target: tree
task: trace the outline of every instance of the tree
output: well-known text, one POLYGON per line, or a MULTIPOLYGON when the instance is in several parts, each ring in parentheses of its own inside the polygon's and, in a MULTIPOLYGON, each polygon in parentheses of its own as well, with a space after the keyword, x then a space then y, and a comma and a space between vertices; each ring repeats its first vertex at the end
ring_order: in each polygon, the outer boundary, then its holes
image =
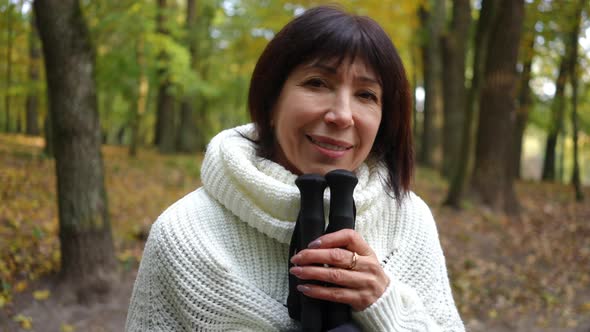
POLYGON ((528 31, 524 33, 524 43, 525 47, 522 48, 524 60, 522 73, 521 74, 519 92, 519 104, 516 113, 516 118, 514 134, 514 141, 511 145, 513 153, 510 159, 511 159, 513 163, 512 170, 514 179, 520 178, 522 147, 524 134, 528 120, 531 104, 531 90, 529 84, 531 77, 531 72, 534 55, 534 46, 535 36, 533 32, 528 31))
MULTIPOLYGON (((198 148, 198 139, 195 115, 194 98, 191 96, 185 96, 182 100, 180 112, 180 124, 178 140, 178 150, 185 152, 195 152, 198 148)), ((197 11, 195 0, 188 0, 186 10, 186 21, 187 43, 190 51, 191 59, 191 67, 193 70, 197 70, 198 61, 198 56, 197 52, 198 46, 198 32, 196 31, 197 11)))
POLYGON ((94 294, 107 291, 114 266, 114 256, 106 193, 104 187, 103 164, 100 148, 101 142, 94 74, 94 65, 95 57, 86 24, 78 0, 38 0, 33 3, 45 61, 50 115, 55 146, 59 219, 59 234, 61 245, 61 278, 65 285, 73 287, 79 301, 83 301, 94 294))
MULTIPOLYGON (((168 69, 168 62, 169 56, 164 49, 162 50, 159 57, 158 81, 159 81, 156 117, 156 128, 155 141, 160 152, 165 153, 171 153, 175 151, 175 144, 176 140, 175 131, 175 99, 171 92, 172 86, 168 69)), ((166 27, 166 13, 167 7, 166 0, 158 0, 158 4, 157 27, 158 33, 166 37, 170 35, 169 31, 166 27)))
POLYGON ((513 142, 511 145, 513 153, 511 159, 513 164, 512 169, 513 175, 515 179, 521 178, 521 171, 522 149, 525 130, 526 129, 532 104, 531 89, 529 85, 531 79, 533 59, 535 58, 535 40, 537 35, 534 29, 529 28, 534 27, 539 20, 540 13, 538 10, 539 0, 536 0, 526 5, 527 10, 525 20, 525 26, 521 43, 520 57, 522 64, 522 70, 520 78, 518 97, 518 105, 516 115, 515 128, 513 142))
POLYGON ((551 181, 555 180, 555 170, 556 148, 559 134, 562 130, 564 120, 565 106, 564 99, 566 82, 568 78, 568 61, 570 56, 569 54, 571 51, 569 46, 563 56, 559 68, 559 72, 555 83, 556 91, 553 100, 551 111, 551 121, 549 124, 549 130, 545 146, 545 154, 542 173, 542 179, 546 181, 551 181))
POLYGON ((6 37, 6 43, 7 47, 6 52, 6 69, 4 99, 5 103, 4 109, 5 113, 5 131, 10 133, 11 129, 11 111, 10 107, 11 103, 11 95, 10 91, 12 83, 12 57, 14 42, 13 44, 14 39, 13 35, 14 31, 14 5, 9 2, 7 10, 6 37))
POLYGON ((443 76, 445 84, 443 86, 444 97, 443 100, 444 109, 443 128, 443 163, 442 172, 445 177, 450 178, 452 174, 452 170, 456 168, 461 140, 461 131, 465 112, 466 98, 465 76, 468 34, 471 21, 471 9, 469 0, 453 0, 452 19, 449 31, 443 36, 442 41, 443 76))
POLYGON ((569 62, 570 78, 572 89, 572 97, 571 101, 572 105, 572 110, 571 117, 573 133, 573 160, 572 184, 574 187, 577 201, 582 201, 584 197, 581 184, 578 151, 578 118, 577 114, 578 100, 578 74, 577 70, 578 56, 578 40, 580 32, 580 21, 582 17, 582 13, 584 8, 584 0, 578 0, 577 16, 567 42, 569 43, 572 49, 570 61, 569 62))
POLYGON ((26 134, 35 136, 39 135, 38 114, 39 96, 38 89, 40 58, 40 52, 38 38, 38 34, 35 25, 33 16, 31 16, 31 31, 29 35, 29 71, 28 69, 30 83, 34 87, 28 91, 26 102, 26 134))
POLYGON ((43 154, 48 157, 55 158, 55 144, 52 125, 51 116, 49 112, 48 112, 44 119, 44 143, 43 154))
POLYGON ((427 28, 427 35, 426 44, 422 48, 424 80, 425 97, 423 125, 420 156, 419 160, 425 165, 431 167, 435 166, 434 161, 435 152, 439 149, 440 135, 443 108, 442 83, 442 71, 440 38, 440 34, 444 25, 445 11, 445 7, 444 0, 435 0, 431 2, 432 10, 428 11, 422 6, 420 12, 421 20, 427 28))
POLYGON ((546 181, 554 181, 556 178, 555 164, 556 154, 556 147, 559 135, 563 130, 565 119, 565 86, 572 72, 571 66, 572 66, 573 57, 577 54, 577 40, 581 17, 583 10, 583 3, 577 6, 571 3, 564 7, 566 12, 564 16, 568 18, 568 20, 559 24, 564 30, 562 39, 565 45, 565 49, 561 59, 558 76, 555 83, 556 91, 553 100, 551 112, 551 121, 545 147, 545 156, 543 164, 542 179, 546 181), (573 38, 576 38, 574 43, 572 43, 573 38))
POLYGON ((482 79, 483 79, 491 28, 495 20, 498 4, 496 0, 483 0, 481 7, 474 40, 473 45, 473 63, 472 67, 473 75, 468 93, 461 135, 460 148, 458 158, 457 165, 453 172, 449 190, 444 204, 459 208, 465 185, 471 174, 471 170, 473 143, 475 139, 474 128, 479 112, 479 99, 482 79))
POLYGON ((130 122, 131 132, 131 137, 129 155, 133 157, 137 155, 137 147, 139 143, 139 128, 140 122, 146 110, 147 99, 149 87, 149 81, 146 73, 144 37, 140 35, 136 48, 136 57, 139 70, 137 93, 135 100, 136 104, 132 111, 132 114, 130 122))
POLYGON ((495 209, 513 213, 518 210, 518 203, 513 186, 513 178, 509 163, 510 151, 509 146, 514 128, 513 118, 515 110, 515 90, 517 78, 516 69, 518 50, 524 17, 524 0, 502 0, 499 4, 498 15, 493 25, 489 42, 487 49, 488 53, 485 68, 484 83, 482 87, 480 99, 480 114, 478 124, 475 165, 472 181, 473 188, 483 203, 495 209))

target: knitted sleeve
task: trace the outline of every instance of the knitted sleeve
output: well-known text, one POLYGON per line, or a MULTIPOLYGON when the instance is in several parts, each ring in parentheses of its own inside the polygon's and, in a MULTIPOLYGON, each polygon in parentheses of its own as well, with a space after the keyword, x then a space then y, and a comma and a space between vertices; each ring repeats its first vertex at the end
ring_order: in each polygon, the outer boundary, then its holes
POLYGON ((190 227, 196 216, 187 216, 187 210, 178 205, 165 212, 152 227, 144 252, 132 294, 125 330, 129 332, 172 331, 275 331, 288 330, 292 324, 283 306, 243 279, 235 276, 228 265, 207 249, 204 245, 200 245, 208 235, 206 230, 201 229, 201 235, 190 227))
POLYGON ((464 331, 464 327, 455 306, 450 287, 444 258, 434 220, 430 211, 424 202, 415 196, 418 204, 413 204, 413 210, 408 213, 406 225, 402 228, 401 235, 404 239, 404 244, 385 261, 384 269, 390 279, 390 284, 380 299, 361 312, 353 312, 353 318, 367 331, 464 331))

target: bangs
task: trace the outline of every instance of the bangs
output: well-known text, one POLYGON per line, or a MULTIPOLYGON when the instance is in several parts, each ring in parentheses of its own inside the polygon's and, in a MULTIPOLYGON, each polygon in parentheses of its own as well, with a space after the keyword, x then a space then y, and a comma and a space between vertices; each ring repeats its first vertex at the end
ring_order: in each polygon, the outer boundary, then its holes
POLYGON ((358 58, 374 72, 381 85, 381 69, 383 68, 382 57, 374 51, 379 50, 381 46, 370 32, 374 33, 376 29, 372 29, 372 25, 378 25, 368 17, 354 17, 342 15, 315 20, 324 24, 310 24, 305 29, 301 29, 299 34, 294 34, 293 38, 300 38, 296 49, 290 50, 290 54, 288 68, 293 68, 299 64, 317 62, 330 62, 335 60, 338 67, 346 60, 351 64, 358 58))

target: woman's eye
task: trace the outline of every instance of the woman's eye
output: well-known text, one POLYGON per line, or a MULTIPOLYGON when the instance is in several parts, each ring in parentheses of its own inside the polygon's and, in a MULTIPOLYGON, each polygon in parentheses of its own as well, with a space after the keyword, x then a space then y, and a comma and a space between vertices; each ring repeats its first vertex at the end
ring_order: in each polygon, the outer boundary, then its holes
POLYGON ((368 91, 364 91, 364 92, 359 93, 359 97, 363 99, 369 100, 375 102, 379 101, 378 100, 377 96, 373 93, 368 91))
POLYGON ((327 84, 321 79, 317 78, 313 78, 306 81, 305 84, 309 86, 318 88, 327 86, 327 84))

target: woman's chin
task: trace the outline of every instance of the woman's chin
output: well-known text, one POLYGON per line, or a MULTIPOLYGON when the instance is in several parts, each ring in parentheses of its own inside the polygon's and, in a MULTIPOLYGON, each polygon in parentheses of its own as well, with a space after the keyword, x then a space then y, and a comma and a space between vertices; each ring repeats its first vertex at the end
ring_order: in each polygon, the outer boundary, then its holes
POLYGON ((351 171, 357 168, 347 163, 340 161, 339 163, 334 160, 315 160, 311 158, 304 161, 299 159, 299 162, 294 163, 289 161, 288 159, 281 155, 280 155, 273 159, 273 160, 287 169, 287 170, 296 175, 309 174, 315 174, 324 175, 331 171, 338 169, 343 169, 351 171))
POLYGON ((303 172, 297 173, 300 174, 318 174, 323 176, 330 172, 331 171, 338 169, 345 169, 351 171, 352 171, 351 167, 349 167, 338 165, 323 165, 319 164, 321 165, 315 165, 311 166, 303 167, 303 172))

